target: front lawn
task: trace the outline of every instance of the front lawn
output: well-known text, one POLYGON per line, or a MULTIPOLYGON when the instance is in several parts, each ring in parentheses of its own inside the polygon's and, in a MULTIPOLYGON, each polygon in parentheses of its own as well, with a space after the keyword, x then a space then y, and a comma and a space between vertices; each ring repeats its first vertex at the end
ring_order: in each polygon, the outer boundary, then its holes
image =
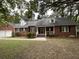
POLYGON ((21 40, 0 40, 0 59, 79 59, 79 40, 77 39, 72 39, 58 38, 52 38, 50 39, 46 40, 48 41, 35 41, 21 40))
MULTIPOLYGON (((22 55, 27 53, 23 51, 31 50, 29 49, 33 48, 34 47, 32 46, 37 44, 38 45, 40 43, 41 43, 43 42, 33 41, 19 40, 0 40, 0 59, 23 59, 24 57, 23 56, 25 55, 22 55), (38 42, 39 43, 37 43, 37 42, 38 42)), ((26 58, 25 57, 25 59, 26 59, 26 58)))

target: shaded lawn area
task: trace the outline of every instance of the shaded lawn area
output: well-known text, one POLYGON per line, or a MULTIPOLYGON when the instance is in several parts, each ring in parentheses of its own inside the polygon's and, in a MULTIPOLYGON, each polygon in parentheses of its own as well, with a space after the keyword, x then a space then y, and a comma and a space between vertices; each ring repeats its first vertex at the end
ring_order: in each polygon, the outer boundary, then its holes
POLYGON ((53 38, 49 39, 49 37, 47 41, 35 41, 21 40, 0 40, 0 59, 79 59, 79 40, 77 39, 69 39, 63 38, 65 39, 61 38, 53 38))

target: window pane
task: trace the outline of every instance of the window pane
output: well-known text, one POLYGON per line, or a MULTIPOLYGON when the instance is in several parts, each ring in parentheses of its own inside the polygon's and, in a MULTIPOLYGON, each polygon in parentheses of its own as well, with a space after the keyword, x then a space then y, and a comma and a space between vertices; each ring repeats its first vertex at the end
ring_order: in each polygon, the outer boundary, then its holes
POLYGON ((23 28, 20 28, 20 31, 23 31, 23 28))
POLYGON ((61 32, 69 32, 69 28, 70 30, 69 26, 62 26, 60 29, 61 32))
POLYGON ((64 32, 64 27, 63 25, 60 29, 61 32, 64 32))
POLYGON ((53 27, 48 27, 47 26, 46 31, 53 31, 53 27))
POLYGON ((15 32, 19 32, 19 28, 15 28, 15 32))
POLYGON ((69 26, 66 27, 66 32, 69 32, 69 26))
POLYGON ((30 32, 35 32, 35 27, 30 27, 30 32))

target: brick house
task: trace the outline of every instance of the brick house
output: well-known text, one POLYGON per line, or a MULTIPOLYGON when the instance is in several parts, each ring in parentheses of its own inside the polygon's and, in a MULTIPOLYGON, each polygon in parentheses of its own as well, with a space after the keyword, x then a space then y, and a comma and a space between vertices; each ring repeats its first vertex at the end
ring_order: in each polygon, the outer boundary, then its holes
POLYGON ((49 36, 54 36, 52 35, 57 36, 63 36, 67 37, 72 36, 77 36, 76 25, 77 24, 73 21, 67 18, 52 18, 48 17, 50 18, 44 18, 37 20, 30 20, 25 22, 25 24, 21 22, 23 21, 20 22, 22 23, 17 24, 13 24, 13 25, 15 29, 14 33, 15 32, 31 32, 36 33, 36 37, 41 37, 39 36, 43 37, 42 36, 44 37, 49 36), (22 24, 23 24, 23 25, 22 26, 22 24))

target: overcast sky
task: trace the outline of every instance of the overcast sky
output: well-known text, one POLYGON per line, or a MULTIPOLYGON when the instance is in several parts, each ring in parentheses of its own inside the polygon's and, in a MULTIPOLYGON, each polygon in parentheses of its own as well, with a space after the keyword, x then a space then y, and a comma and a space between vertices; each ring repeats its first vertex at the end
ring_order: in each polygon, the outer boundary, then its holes
POLYGON ((31 0, 26 0, 28 2, 31 0))

